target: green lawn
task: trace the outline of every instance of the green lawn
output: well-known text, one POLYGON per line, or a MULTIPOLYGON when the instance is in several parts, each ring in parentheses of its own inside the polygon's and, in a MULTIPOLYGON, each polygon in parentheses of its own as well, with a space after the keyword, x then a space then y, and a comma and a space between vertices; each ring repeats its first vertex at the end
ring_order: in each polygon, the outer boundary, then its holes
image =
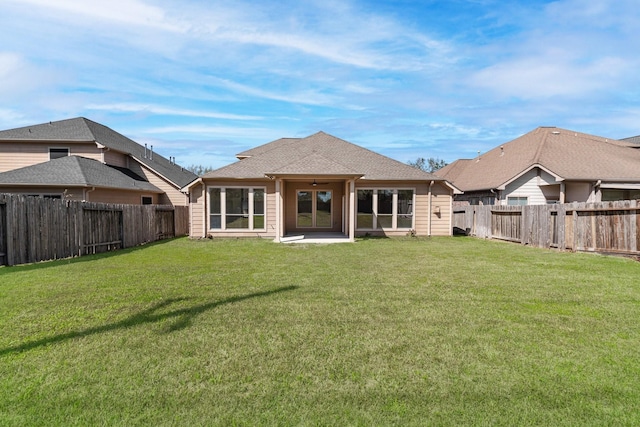
POLYGON ((585 254, 562 253, 470 238, 362 239, 353 244, 323 245, 284 245, 261 240, 175 240, 111 254, 20 267, 0 268, 0 425, 157 425, 554 425, 640 425, 640 263, 628 259, 585 254))

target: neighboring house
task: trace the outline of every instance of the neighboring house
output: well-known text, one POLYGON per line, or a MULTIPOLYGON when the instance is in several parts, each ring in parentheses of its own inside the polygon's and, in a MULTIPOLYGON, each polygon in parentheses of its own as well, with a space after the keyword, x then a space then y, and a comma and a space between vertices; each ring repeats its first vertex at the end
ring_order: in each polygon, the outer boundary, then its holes
POLYGON ((535 130, 475 158, 458 160, 435 172, 441 177, 451 182, 465 193, 456 197, 456 204, 531 205, 554 203, 587 202, 634 199, 640 198, 640 150, 634 149, 633 141, 619 141, 554 127, 540 127, 535 130))
POLYGON ((103 125, 84 118, 75 118, 8 130, 0 131, 0 192, 15 193, 76 200, 133 204, 168 204, 185 207, 188 203, 188 196, 180 190, 198 176, 162 156, 103 125))
POLYGON ((353 240, 356 235, 397 236, 412 234, 426 236, 451 234, 452 198, 458 190, 445 180, 325 133, 320 132, 305 138, 283 138, 238 154, 239 161, 206 174, 186 187, 190 195, 192 237, 219 236, 231 237, 258 236, 280 241, 283 237, 319 232, 341 233, 353 240))

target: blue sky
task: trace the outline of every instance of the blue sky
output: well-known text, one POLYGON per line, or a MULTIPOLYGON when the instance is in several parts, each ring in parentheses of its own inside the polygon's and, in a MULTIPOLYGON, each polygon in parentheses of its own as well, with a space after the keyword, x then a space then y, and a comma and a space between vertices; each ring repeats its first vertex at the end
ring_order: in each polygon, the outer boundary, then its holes
POLYGON ((234 161, 236 153, 281 137, 303 137, 321 130, 404 162, 421 157, 436 157, 447 161, 474 156, 541 126, 556 126, 612 138, 640 135, 640 9, 636 0, 575 0, 543 1, 527 0, 373 1, 359 0, 277 1, 159 0, 0 0, 0 129, 83 116, 106 125, 168 157, 175 156, 179 164, 219 167, 234 161))

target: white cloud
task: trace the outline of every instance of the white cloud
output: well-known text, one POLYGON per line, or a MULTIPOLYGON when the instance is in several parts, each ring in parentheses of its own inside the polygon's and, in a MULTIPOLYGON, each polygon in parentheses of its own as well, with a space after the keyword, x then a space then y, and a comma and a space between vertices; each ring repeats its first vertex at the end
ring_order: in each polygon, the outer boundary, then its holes
POLYGON ((89 1, 79 0, 18 0, 20 4, 29 4, 33 7, 58 10, 68 14, 84 16, 91 19, 135 26, 146 26, 174 32, 183 32, 187 28, 168 19, 164 10, 137 0, 93 0, 89 1))
POLYGON ((233 120, 262 120, 263 117, 258 116, 231 114, 215 112, 204 110, 180 109, 148 104, 128 103, 115 103, 113 104, 88 104, 85 108, 91 110, 98 110, 114 112, 126 112, 139 113, 139 112, 159 115, 180 116, 220 119, 233 120))

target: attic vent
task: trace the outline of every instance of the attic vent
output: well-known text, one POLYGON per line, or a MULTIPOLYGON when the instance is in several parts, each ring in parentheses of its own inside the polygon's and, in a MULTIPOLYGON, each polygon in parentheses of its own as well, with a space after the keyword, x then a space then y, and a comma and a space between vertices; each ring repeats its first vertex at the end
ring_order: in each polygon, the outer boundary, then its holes
POLYGON ((560 133, 559 131, 552 131, 552 134, 557 135, 561 134, 560 133))

